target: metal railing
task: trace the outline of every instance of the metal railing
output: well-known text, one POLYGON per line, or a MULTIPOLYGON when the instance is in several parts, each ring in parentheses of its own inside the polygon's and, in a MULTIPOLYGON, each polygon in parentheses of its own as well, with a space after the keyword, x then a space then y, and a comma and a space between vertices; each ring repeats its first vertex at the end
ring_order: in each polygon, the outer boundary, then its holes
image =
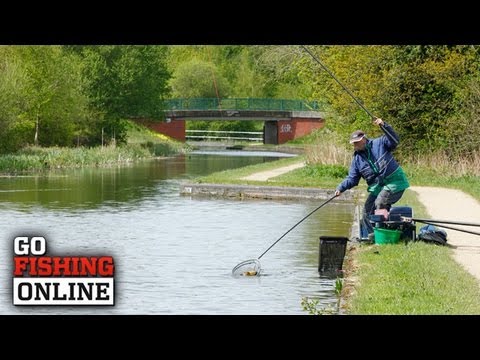
POLYGON ((187 140, 235 140, 258 141, 263 141, 263 132, 234 131, 223 131, 215 130, 217 131, 209 130, 185 130, 187 140), (255 137, 248 135, 256 135, 255 137), (188 135, 192 133, 194 135, 188 135), (228 136, 232 134, 234 136, 228 136))
POLYGON ((164 101, 165 110, 257 110, 304 111, 320 111, 322 104, 317 101, 277 99, 247 98, 225 98, 221 99, 215 98, 182 98, 178 99, 170 99, 164 101))

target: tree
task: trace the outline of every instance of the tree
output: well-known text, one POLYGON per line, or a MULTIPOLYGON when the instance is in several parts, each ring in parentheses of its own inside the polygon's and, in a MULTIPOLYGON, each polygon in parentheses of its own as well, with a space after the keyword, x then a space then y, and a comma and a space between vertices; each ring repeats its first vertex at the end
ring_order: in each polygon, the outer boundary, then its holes
MULTIPOLYGON (((472 78, 478 77, 479 65, 478 47, 466 46, 309 46, 322 61, 370 112, 394 125, 402 140, 402 145, 397 151, 407 154, 429 150, 444 150, 451 153, 453 149, 450 139, 456 123, 460 121, 460 113, 465 115, 464 106, 466 99, 472 102, 477 97, 469 95, 476 87, 470 82, 472 78)), ((371 137, 380 135, 379 129, 373 126, 370 118, 335 80, 325 71, 304 61, 294 63, 304 83, 313 82, 313 98, 324 99, 327 103, 327 125, 345 138, 349 132, 359 128, 366 130, 371 137)))
MULTIPOLYGON (((76 124, 89 117, 88 104, 84 95, 80 73, 80 64, 77 58, 65 53, 61 46, 12 46, 3 49, 2 57, 6 71, 2 82, 3 86, 8 87, 15 95, 14 101, 9 104, 7 108, 11 115, 6 127, 4 151, 13 151, 27 144, 33 144, 46 146, 57 145, 71 145, 75 136, 76 124)), ((8 98, 3 100, 8 103, 8 98)))
POLYGON ((379 102, 385 113, 400 125, 404 135, 405 148, 418 152, 437 150, 443 150, 449 153, 457 152, 459 143, 452 147, 451 139, 456 127, 451 125, 459 122, 459 115, 465 114, 464 107, 466 99, 475 99, 469 94, 477 88, 471 83, 471 79, 478 76, 478 57, 475 48, 470 46, 396 46, 390 71, 386 74, 383 92, 379 102))
POLYGON ((202 60, 192 59, 191 60, 181 63, 174 72, 170 82, 173 97, 186 98, 224 98, 229 96, 229 85, 225 77, 221 75, 214 64, 202 60))
POLYGON ((68 48, 82 57, 84 64, 83 75, 87 85, 87 95, 98 119, 95 135, 97 143, 102 141, 102 134, 117 141, 124 141, 125 130, 122 119, 130 117, 140 117, 154 119, 163 119, 163 100, 168 94, 167 81, 170 75, 166 65, 167 48, 163 46, 76 46, 68 48))

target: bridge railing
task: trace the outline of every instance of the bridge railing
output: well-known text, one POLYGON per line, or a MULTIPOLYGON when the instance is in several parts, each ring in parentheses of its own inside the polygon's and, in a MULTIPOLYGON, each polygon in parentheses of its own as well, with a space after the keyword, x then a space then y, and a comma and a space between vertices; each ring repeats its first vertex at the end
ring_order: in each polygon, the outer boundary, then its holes
POLYGON ((186 134, 186 139, 199 141, 200 140, 234 140, 257 141, 263 141, 263 132, 234 131, 207 130, 185 130, 186 134))
POLYGON ((322 104, 317 101, 291 100, 285 99, 242 98, 225 98, 221 99, 215 98, 181 98, 179 99, 173 99, 165 100, 165 109, 168 110, 270 110, 293 111, 321 111, 322 104))

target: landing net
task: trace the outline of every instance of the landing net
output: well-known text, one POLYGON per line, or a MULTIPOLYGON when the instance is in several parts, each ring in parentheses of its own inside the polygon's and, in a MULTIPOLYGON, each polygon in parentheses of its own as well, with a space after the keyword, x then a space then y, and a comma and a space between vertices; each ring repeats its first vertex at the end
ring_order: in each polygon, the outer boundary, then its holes
POLYGON ((261 267, 260 262, 258 259, 251 259, 244 261, 235 266, 232 271, 232 275, 235 277, 244 276, 259 276, 261 271, 261 267))

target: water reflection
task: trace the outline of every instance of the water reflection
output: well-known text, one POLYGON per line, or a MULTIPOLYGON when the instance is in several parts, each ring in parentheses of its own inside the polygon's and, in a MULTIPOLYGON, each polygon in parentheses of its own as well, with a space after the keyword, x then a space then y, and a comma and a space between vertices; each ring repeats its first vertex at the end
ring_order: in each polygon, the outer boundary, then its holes
POLYGON ((138 204, 152 196, 157 192, 159 182, 166 179, 189 178, 214 172, 278 159, 278 157, 262 156, 241 157, 226 154, 214 156, 193 153, 188 155, 180 155, 173 158, 152 160, 130 165, 119 166, 111 168, 90 168, 56 171, 36 175, 17 177, 0 177, 0 200, 3 204, 8 203, 24 208, 35 205, 53 209, 91 209, 106 205, 114 207, 122 206, 126 203, 138 204))

